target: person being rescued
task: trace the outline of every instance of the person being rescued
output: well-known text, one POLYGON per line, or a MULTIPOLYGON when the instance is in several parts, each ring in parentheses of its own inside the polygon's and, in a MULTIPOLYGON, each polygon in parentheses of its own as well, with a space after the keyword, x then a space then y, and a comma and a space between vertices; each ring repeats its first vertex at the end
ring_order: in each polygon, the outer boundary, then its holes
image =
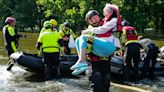
POLYGON ((88 29, 82 31, 82 35, 78 38, 77 37, 75 44, 76 42, 76 47, 78 54, 79 59, 78 60, 70 69, 73 70, 75 70, 71 73, 76 75, 79 74, 84 71, 88 68, 88 66, 86 62, 86 54, 87 42, 88 42, 92 44, 91 51, 95 56, 104 57, 109 58, 116 50, 116 48, 120 48, 120 43, 118 39, 116 41, 115 37, 116 38, 112 33, 118 30, 118 25, 117 27, 118 21, 119 12, 118 10, 118 6, 110 4, 106 4, 103 10, 105 18, 104 19, 103 23, 101 23, 101 26, 97 27, 88 28, 88 29), (93 34, 96 36, 91 35, 87 35, 89 34, 93 34))
POLYGON ((41 50, 43 54, 44 70, 45 80, 48 80, 52 78, 58 78, 59 76, 58 68, 59 66, 59 52, 60 44, 62 40, 61 36, 59 35, 58 31, 53 29, 51 24, 50 21, 45 21, 44 24, 45 30, 46 28, 45 32, 44 32, 40 34, 38 39, 37 42, 37 48, 38 50, 43 49, 41 50))
POLYGON ((63 48, 64 46, 64 53, 67 54, 71 54, 71 50, 68 46, 68 44, 70 40, 70 36, 72 36, 75 40, 76 36, 75 33, 72 31, 70 23, 66 22, 64 22, 63 25, 62 29, 59 31, 59 33, 63 39, 64 43, 63 48))
POLYGON ((124 21, 123 28, 123 32, 121 37, 121 41, 125 49, 124 52, 124 59, 125 57, 124 62, 123 77, 123 81, 130 81, 128 80, 133 79, 135 81, 139 79, 139 72, 138 67, 140 60, 140 50, 141 46, 138 41, 138 35, 135 28, 131 26, 127 25, 130 23, 126 23, 124 20, 123 23, 124 21))

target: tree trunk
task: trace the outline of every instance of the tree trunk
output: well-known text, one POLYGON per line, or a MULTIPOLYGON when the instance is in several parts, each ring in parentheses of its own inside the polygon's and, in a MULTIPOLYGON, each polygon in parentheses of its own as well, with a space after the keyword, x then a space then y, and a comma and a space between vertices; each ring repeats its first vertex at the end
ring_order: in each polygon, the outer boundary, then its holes
POLYGON ((162 19, 161 24, 161 32, 164 33, 164 10, 162 13, 162 18, 161 21, 162 19))
POLYGON ((144 33, 145 27, 143 26, 142 25, 141 32, 144 33))
POLYGON ((42 20, 43 19, 39 19, 39 30, 43 29, 42 28, 42 23, 43 25, 42 20))

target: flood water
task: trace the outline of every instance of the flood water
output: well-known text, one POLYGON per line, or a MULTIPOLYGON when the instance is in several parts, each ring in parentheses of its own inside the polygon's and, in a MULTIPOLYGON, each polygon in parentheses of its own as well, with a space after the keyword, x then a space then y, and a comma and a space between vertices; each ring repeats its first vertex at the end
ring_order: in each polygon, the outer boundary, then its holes
MULTIPOLYGON (((82 76, 79 78, 64 78, 57 80, 45 81, 47 82, 39 81, 35 81, 35 79, 39 80, 39 76, 36 76, 26 71, 18 66, 14 66, 10 72, 8 71, 6 71, 6 65, 8 58, 6 55, 6 52, 4 48, 3 47, 3 39, 1 31, 0 33, 0 85, 0 92, 92 92, 92 89, 90 88, 88 80, 86 76, 82 76)), ((145 79, 143 80, 138 81, 135 83, 131 83, 131 86, 120 84, 117 82, 117 78, 113 80, 112 79, 110 90, 110 92, 164 92, 164 74, 160 75, 157 75, 156 79, 154 80, 145 79)), ((27 38, 24 38, 20 39, 20 43, 19 47, 20 51, 21 51, 29 53, 37 53, 37 51, 35 45, 37 38, 38 34, 36 33, 25 33, 27 34, 27 38)), ((116 75, 111 75, 114 76, 116 75)))

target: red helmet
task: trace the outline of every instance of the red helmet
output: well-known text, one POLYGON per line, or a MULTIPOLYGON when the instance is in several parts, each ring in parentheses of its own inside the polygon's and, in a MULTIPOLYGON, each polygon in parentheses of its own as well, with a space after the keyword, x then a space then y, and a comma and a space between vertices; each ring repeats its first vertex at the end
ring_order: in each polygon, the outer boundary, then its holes
POLYGON ((16 19, 12 17, 7 17, 5 21, 6 24, 11 24, 11 23, 16 21, 16 19))

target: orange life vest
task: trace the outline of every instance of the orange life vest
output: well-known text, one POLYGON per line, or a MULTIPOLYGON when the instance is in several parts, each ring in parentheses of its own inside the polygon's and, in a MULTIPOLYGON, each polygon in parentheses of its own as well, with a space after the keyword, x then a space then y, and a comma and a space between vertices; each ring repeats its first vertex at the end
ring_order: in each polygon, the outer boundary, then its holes
POLYGON ((135 28, 130 26, 126 26, 122 28, 124 29, 123 30, 127 31, 126 32, 126 37, 127 41, 132 40, 137 40, 138 38, 138 36, 136 32, 135 33, 135 28))
MULTIPOLYGON (((118 7, 115 5, 111 5, 111 9, 112 8, 114 12, 116 12, 118 20, 117 23, 117 32, 121 32, 123 27, 122 25, 122 21, 118 7)), ((109 37, 112 33, 112 31, 114 29, 109 30, 108 32, 101 34, 97 34, 97 37, 109 37)), ((112 15, 110 16, 106 17, 108 18, 103 18, 101 22, 100 21, 100 26, 102 26, 111 19, 112 15)))

